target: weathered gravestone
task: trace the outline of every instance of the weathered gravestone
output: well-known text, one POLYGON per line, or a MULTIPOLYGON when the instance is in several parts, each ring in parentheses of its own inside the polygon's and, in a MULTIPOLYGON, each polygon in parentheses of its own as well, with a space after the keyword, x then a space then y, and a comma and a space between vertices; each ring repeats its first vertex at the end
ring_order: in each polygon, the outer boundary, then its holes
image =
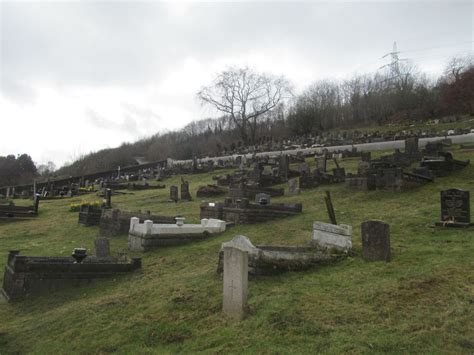
POLYGON ((311 240, 311 244, 318 249, 327 250, 332 250, 345 253, 349 253, 352 249, 352 227, 346 224, 336 225, 317 221, 313 223, 313 232, 311 240))
POLYGON ((300 191, 298 187, 298 180, 297 178, 293 178, 288 180, 288 191, 289 195, 296 195, 300 193, 300 191))
POLYGON ((421 158, 421 154, 419 150, 418 137, 411 137, 406 139, 405 140, 405 152, 412 160, 416 160, 421 158))
POLYGON ((191 195, 189 191, 189 182, 182 180, 181 189, 181 200, 187 201, 191 201, 192 200, 191 195))
POLYGON ((280 157, 279 163, 279 167, 278 172, 279 170, 279 176, 285 180, 288 178, 289 168, 289 156, 285 154, 280 157))
POLYGON ((170 200, 174 202, 177 202, 179 198, 178 193, 178 187, 173 185, 174 186, 170 186, 170 200))
POLYGON ((457 189, 448 189, 440 192, 441 202, 441 221, 435 225, 441 226, 460 227, 466 227, 471 225, 470 218, 470 195, 469 191, 457 189))
POLYGON ((223 312, 228 316, 236 320, 241 320, 244 318, 247 307, 248 289, 248 256, 247 252, 241 250, 233 247, 224 247, 224 254, 223 279, 223 312))
POLYGON ((105 258, 110 256, 110 247, 108 238, 101 237, 97 237, 94 242, 95 246, 95 255, 99 258, 105 258))
POLYGON ((390 261, 391 256, 390 245, 390 226, 382 221, 374 220, 363 221, 361 225, 362 244, 363 252, 363 259, 367 261, 390 261))

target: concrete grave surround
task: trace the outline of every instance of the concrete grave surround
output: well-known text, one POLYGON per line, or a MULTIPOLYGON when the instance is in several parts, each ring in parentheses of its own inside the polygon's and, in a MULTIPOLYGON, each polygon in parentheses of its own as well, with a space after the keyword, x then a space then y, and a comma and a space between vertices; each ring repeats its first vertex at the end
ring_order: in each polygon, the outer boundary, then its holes
POLYGON ((331 249, 342 252, 347 253, 351 251, 352 247, 352 226, 343 224, 337 225, 316 221, 313 225, 313 232, 311 240, 311 244, 316 247, 323 250, 331 249))
POLYGON ((219 255, 217 271, 219 274, 223 269, 223 256, 225 248, 233 248, 241 250, 248 254, 249 272, 254 275, 269 275, 291 270, 294 271, 307 269, 313 266, 324 265, 332 263, 344 258, 348 255, 344 253, 331 253, 331 250, 321 250, 315 247, 299 246, 262 246, 260 245, 254 246, 248 238, 241 235, 234 237, 230 242, 223 243, 219 255))
POLYGON ((145 251, 154 247, 170 245, 177 245, 204 239, 210 235, 224 232, 226 229, 226 222, 218 219, 202 219, 200 224, 184 224, 184 218, 176 218, 177 224, 153 224, 152 220, 147 220, 142 224, 137 217, 133 217, 130 222, 130 226, 128 242, 129 249, 133 251, 145 251))
POLYGON ((244 318, 247 307, 248 289, 248 253, 238 248, 224 247, 224 254, 223 293, 223 312, 232 319, 241 320, 244 318))

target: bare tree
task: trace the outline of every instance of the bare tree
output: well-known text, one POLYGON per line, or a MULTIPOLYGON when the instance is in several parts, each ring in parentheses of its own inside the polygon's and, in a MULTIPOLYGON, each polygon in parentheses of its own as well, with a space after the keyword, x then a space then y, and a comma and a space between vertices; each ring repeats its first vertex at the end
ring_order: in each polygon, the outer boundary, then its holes
POLYGON ((453 57, 449 59, 444 70, 444 80, 449 84, 458 82, 460 78, 462 73, 466 71, 473 66, 474 62, 474 57, 471 55, 465 55, 467 56, 453 57))
POLYGON ((276 77, 258 73, 247 67, 242 68, 231 68, 219 74, 211 85, 202 88, 197 95, 198 99, 204 104, 210 105, 227 115, 238 130, 244 143, 255 142, 257 125, 258 120, 266 113, 277 107, 279 103, 291 96, 291 87, 288 81, 283 77, 276 77))

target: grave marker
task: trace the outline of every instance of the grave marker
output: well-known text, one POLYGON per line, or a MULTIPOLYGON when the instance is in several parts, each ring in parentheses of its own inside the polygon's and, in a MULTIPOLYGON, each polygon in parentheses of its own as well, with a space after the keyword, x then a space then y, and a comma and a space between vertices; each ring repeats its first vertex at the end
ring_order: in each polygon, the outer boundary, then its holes
POLYGON ((236 320, 243 320, 247 306, 248 290, 248 253, 239 249, 231 247, 224 247, 223 288, 223 312, 228 316, 236 320))
POLYGON ((185 181, 182 177, 181 192, 181 200, 187 201, 191 201, 192 200, 191 195, 189 191, 189 182, 185 181))
POLYGON ((174 202, 178 202, 179 197, 178 196, 178 187, 173 185, 174 186, 170 186, 170 200, 174 202))
POLYGON ((470 225, 470 195, 469 191, 457 189, 449 189, 440 192, 441 204, 441 221, 436 225, 459 227, 465 227, 470 225))
POLYGON ((361 225, 361 230, 363 254, 364 261, 390 261, 391 256, 390 245, 390 226, 382 221, 374 220, 363 221, 361 225))

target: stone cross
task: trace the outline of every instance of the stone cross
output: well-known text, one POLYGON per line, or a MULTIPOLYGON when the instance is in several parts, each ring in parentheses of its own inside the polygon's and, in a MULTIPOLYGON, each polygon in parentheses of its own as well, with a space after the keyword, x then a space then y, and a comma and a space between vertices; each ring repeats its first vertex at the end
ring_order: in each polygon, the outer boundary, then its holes
POLYGON ((236 320, 241 320, 244 318, 247 307, 248 289, 248 253, 239 249, 231 247, 225 247, 224 250, 223 300, 223 312, 228 316, 236 320))
POLYGON ((363 221, 361 225, 362 246, 363 252, 363 258, 367 261, 390 261, 391 256, 390 245, 390 226, 382 221, 374 220, 363 221))

